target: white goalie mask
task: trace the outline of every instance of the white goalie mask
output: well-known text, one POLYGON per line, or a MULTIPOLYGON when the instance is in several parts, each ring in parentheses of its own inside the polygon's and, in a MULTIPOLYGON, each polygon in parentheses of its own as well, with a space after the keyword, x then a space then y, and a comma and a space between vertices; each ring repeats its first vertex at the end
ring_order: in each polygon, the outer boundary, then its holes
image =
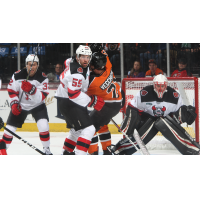
POLYGON ((34 62, 37 62, 39 68, 39 59, 37 55, 36 56, 33 54, 29 54, 26 59, 25 62, 25 67, 27 64, 27 62, 33 62, 34 59, 34 62), (35 56, 35 57, 34 58, 34 56, 35 56))
POLYGON ((156 76, 153 80, 154 90, 157 94, 158 98, 162 98, 165 92, 167 92, 168 80, 164 75, 160 74, 156 76))
POLYGON ((80 55, 89 55, 90 56, 90 60, 88 64, 89 64, 92 58, 92 52, 89 46, 88 46, 81 45, 77 48, 76 53, 78 60, 78 61, 80 65, 79 57, 80 59, 80 55))

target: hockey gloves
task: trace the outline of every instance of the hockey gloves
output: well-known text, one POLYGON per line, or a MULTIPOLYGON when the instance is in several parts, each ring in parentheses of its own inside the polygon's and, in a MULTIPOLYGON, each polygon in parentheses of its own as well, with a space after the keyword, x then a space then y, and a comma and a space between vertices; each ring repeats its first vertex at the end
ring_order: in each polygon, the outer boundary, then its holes
POLYGON ((29 82, 28 82, 24 80, 22 83, 21 87, 23 91, 24 91, 31 95, 35 94, 36 90, 36 87, 29 82))
POLYGON ((94 107, 95 110, 100 111, 103 107, 105 103, 103 99, 101 97, 92 95, 91 97, 90 95, 91 99, 91 100, 88 106, 89 107, 94 107))
POLYGON ((15 100, 10 103, 11 109, 13 114, 17 116, 21 113, 22 110, 20 105, 17 103, 19 102, 15 100), (18 105, 19 105, 19 109, 18 110, 18 105))
POLYGON ((194 107, 190 105, 188 106, 187 107, 187 114, 185 118, 187 118, 184 120, 188 123, 187 124, 191 125, 195 120, 197 116, 197 114, 195 112, 195 107, 194 107))
POLYGON ((181 122, 179 123, 185 123, 185 122, 189 125, 190 125, 195 121, 197 114, 195 112, 195 107, 194 107, 190 105, 188 106, 184 105, 180 107, 179 110, 174 113, 174 114, 179 121, 181 122))
POLYGON ((4 125, 4 123, 1 117, 0 118, 0 130, 4 125))

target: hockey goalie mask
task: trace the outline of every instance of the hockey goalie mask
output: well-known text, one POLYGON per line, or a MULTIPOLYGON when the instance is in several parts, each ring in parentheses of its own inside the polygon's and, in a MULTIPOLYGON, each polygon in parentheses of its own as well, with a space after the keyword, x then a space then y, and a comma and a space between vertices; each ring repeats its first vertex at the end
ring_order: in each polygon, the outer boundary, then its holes
POLYGON ((167 92, 168 81, 166 77, 164 75, 160 74, 156 76, 153 80, 154 90, 157 94, 158 98, 163 98, 164 93, 167 92))
POLYGON ((77 61, 81 66, 85 68, 86 67, 88 66, 92 58, 92 52, 90 48, 91 47, 81 45, 77 48, 76 53, 76 57, 77 61))

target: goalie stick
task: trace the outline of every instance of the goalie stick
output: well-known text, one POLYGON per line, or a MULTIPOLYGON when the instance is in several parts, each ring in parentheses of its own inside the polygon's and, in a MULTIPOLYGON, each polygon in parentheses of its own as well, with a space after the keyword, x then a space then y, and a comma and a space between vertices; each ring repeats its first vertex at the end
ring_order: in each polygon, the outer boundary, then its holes
POLYGON ((47 155, 44 153, 40 150, 25 140, 10 130, 3 125, 3 123, 1 123, 2 127, 14 136, 26 144, 39 153, 43 155, 47 155))
MULTIPOLYGON (((37 56, 38 50, 40 44, 38 42, 38 46, 36 48, 33 60, 28 74, 26 81, 27 82, 29 78, 32 67, 35 59, 35 56, 37 56)), ((24 91, 22 91, 22 93, 18 103, 18 107, 17 107, 19 111, 20 109, 19 108, 20 104, 24 91)))
POLYGON ((137 143, 140 148, 139 150, 136 145, 134 143, 121 129, 113 119, 110 120, 113 122, 113 123, 118 129, 129 141, 134 147, 137 151, 138 151, 143 155, 150 155, 150 154, 147 149, 144 143, 140 137, 139 134, 135 128, 133 135, 133 136, 135 139, 137 143))

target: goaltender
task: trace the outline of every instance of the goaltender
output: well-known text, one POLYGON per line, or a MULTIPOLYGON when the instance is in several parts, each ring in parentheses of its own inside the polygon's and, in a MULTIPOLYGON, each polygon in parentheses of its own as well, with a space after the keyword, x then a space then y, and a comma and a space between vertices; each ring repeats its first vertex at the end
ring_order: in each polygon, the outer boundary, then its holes
MULTIPOLYGON (((168 85, 168 79, 164 75, 160 74, 153 79, 153 84, 145 87, 135 96, 129 104, 126 111, 126 116, 124 120, 121 125, 121 129, 128 135, 134 143, 133 133, 134 129, 136 129, 144 143, 146 144, 153 139, 154 136, 160 131, 164 137, 172 143, 182 155, 199 155, 200 149, 200 145, 193 140, 180 124, 185 122, 190 125, 194 122, 196 117, 195 109, 192 105, 187 106, 182 104, 182 99, 179 93, 169 86, 168 85)), ((129 141, 125 138, 109 149, 115 154, 124 155, 130 155, 136 152, 136 150, 129 141)))

